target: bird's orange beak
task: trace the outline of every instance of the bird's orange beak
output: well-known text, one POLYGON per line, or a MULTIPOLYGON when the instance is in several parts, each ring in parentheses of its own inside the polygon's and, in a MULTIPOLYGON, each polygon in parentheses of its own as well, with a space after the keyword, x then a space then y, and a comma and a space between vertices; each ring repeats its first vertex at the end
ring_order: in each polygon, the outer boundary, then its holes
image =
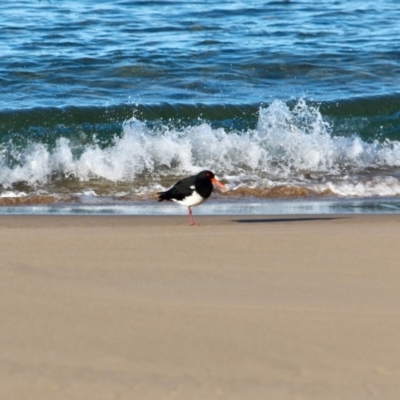
POLYGON ((215 178, 213 178, 212 177, 211 182, 214 184, 220 187, 224 190, 226 191, 228 190, 225 185, 224 185, 219 181, 215 178))

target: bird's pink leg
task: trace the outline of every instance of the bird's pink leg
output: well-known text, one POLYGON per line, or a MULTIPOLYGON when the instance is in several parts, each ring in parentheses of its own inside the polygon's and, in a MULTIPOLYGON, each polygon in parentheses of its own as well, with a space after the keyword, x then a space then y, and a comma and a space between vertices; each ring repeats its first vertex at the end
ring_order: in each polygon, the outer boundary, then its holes
POLYGON ((194 220, 192 215, 192 211, 190 207, 188 207, 189 216, 190 222, 190 226, 192 226, 197 225, 194 220))

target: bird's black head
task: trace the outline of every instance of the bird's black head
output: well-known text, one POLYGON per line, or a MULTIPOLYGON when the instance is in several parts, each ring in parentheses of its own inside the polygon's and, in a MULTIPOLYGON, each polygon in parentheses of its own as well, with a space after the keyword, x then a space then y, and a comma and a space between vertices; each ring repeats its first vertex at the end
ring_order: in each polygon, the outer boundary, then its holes
POLYGON ((211 181, 211 180, 215 178, 215 177, 214 173, 208 170, 205 170, 196 175, 198 179, 206 179, 211 181))
POLYGON ((214 173, 208 170, 205 170, 196 175, 196 190, 200 190, 200 186, 204 187, 202 188, 207 188, 207 195, 203 196, 206 198, 210 195, 213 189, 213 184, 217 185, 218 186, 224 190, 228 190, 227 189, 217 178, 216 180, 214 173))

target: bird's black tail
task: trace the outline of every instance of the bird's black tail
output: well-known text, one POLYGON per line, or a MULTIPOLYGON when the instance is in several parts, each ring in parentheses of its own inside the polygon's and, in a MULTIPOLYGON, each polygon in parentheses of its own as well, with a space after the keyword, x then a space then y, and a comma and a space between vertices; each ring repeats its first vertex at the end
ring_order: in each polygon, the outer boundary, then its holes
POLYGON ((160 202, 166 200, 170 200, 168 196, 165 194, 168 192, 160 192, 156 193, 160 196, 158 196, 158 201, 160 202))

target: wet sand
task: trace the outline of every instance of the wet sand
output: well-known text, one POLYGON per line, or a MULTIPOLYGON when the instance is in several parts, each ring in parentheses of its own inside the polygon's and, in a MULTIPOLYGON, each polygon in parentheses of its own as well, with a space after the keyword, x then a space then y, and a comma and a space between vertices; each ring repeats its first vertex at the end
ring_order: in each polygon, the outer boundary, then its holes
POLYGON ((0 398, 9 400, 194 399, 399 399, 400 392, 400 215, 371 216, 308 216, 196 217, 199 227, 189 227, 187 217, 0 216, 0 222, 0 398))

